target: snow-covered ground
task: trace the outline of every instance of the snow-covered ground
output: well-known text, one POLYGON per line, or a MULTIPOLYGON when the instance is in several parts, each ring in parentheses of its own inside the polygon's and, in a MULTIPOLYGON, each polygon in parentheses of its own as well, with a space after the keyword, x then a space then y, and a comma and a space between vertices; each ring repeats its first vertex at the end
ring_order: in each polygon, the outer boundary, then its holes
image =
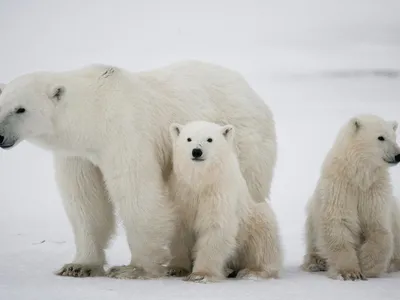
MULTIPOLYGON (((257 282, 230 280, 220 283, 206 285, 192 284, 176 279, 143 281, 135 280, 126 281, 104 278, 75 279, 55 276, 51 273, 72 258, 74 253, 73 237, 54 183, 51 157, 49 153, 25 143, 10 151, 0 151, 0 300, 25 299, 244 299, 381 299, 399 299, 400 272, 364 282, 344 282, 328 279, 322 274, 307 274, 298 269, 304 253, 303 233, 305 204, 315 185, 321 163, 340 126, 354 114, 372 112, 388 119, 400 119, 400 1, 396 0, 281 0, 213 0, 191 1, 182 0, 90 1, 28 1, 0 0, 0 82, 7 82, 20 74, 37 70, 64 70, 95 62, 115 64, 133 70, 143 70, 183 59, 198 59, 218 63, 242 72, 251 84, 273 109, 276 120, 279 148, 277 168, 273 183, 272 202, 279 219, 285 254, 285 268, 281 279, 257 282)), ((122 229, 107 253, 111 265, 129 263, 129 252, 122 229)), ((400 167, 393 167, 392 172, 396 195, 400 197, 400 167)))

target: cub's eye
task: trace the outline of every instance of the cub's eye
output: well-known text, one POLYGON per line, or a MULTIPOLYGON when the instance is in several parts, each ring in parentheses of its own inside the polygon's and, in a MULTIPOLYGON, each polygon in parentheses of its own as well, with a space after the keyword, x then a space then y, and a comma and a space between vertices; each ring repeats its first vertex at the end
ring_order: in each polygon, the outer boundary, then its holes
POLYGON ((191 138, 187 138, 187 141, 190 142, 193 140, 191 138))
POLYGON ((378 140, 383 141, 386 139, 382 136, 380 136, 379 135, 378 140))
POLYGON ((21 114, 25 112, 26 111, 25 108, 21 108, 23 107, 19 108, 15 111, 17 114, 21 114))
POLYGON ((207 142, 211 143, 213 141, 212 138, 208 138, 207 141, 207 142))

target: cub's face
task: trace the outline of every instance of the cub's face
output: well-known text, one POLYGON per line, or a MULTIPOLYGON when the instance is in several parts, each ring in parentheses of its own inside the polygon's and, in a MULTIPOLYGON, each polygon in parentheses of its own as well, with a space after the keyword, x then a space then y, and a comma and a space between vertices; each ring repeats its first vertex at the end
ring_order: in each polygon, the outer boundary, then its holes
POLYGON ((363 118, 353 119, 353 124, 355 132, 355 142, 353 147, 355 155, 360 155, 364 159, 368 160, 375 165, 387 165, 392 166, 398 164, 400 161, 400 149, 396 140, 396 131, 399 124, 395 121, 387 121, 377 118, 371 117, 367 118, 363 118))
POLYGON ((219 165, 227 155, 231 155, 234 130, 232 125, 221 126, 217 124, 203 121, 195 121, 184 125, 173 123, 170 127, 170 133, 174 146, 174 164, 179 165, 189 172, 189 169, 198 168, 207 168, 213 165, 219 165))

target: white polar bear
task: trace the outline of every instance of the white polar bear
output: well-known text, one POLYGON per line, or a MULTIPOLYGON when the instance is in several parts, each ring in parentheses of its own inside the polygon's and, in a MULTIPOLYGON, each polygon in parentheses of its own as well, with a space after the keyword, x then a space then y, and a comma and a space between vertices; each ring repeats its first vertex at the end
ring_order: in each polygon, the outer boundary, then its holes
POLYGON ((166 183, 172 168, 171 147, 168 128, 172 122, 187 122, 194 119, 219 120, 237 126, 236 146, 239 152, 240 166, 255 202, 263 202, 268 197, 276 159, 276 140, 275 127, 271 111, 240 75, 232 71, 212 64, 190 61, 175 64, 151 71, 135 73, 119 68, 100 65, 94 65, 66 72, 37 72, 19 77, 7 84, 0 96, 0 147, 11 148, 24 139, 54 152, 56 177, 65 208, 75 234, 76 256, 72 263, 60 268, 59 275, 80 277, 102 275, 105 262, 105 249, 114 230, 115 224, 113 209, 117 209, 125 227, 132 257, 130 265, 109 269, 108 276, 122 278, 159 277, 167 271, 165 265, 171 256, 169 246, 174 229, 173 217, 168 204, 166 183))
POLYGON ((353 118, 342 127, 333 146, 326 157, 321 170, 321 175, 314 193, 307 206, 306 234, 307 240, 307 252, 304 258, 303 269, 312 272, 328 270, 328 277, 348 280, 356 280, 377 277, 387 270, 391 261, 392 265, 391 270, 399 270, 400 264, 400 216, 396 201, 393 194, 390 176, 388 168, 400 162, 400 149, 396 142, 396 130, 398 126, 396 121, 386 121, 374 115, 360 115, 353 118))
POLYGON ((170 179, 170 197, 176 208, 181 222, 178 227, 177 241, 173 244, 178 245, 179 241, 185 241, 186 245, 181 243, 181 256, 174 259, 172 265, 188 270, 192 269, 190 261, 194 261, 192 273, 185 280, 200 282, 207 282, 218 281, 226 276, 225 270, 229 269, 237 273, 238 278, 258 277, 265 278, 278 278, 282 262, 277 221, 273 211, 268 202, 256 203, 251 197, 246 182, 241 173, 234 142, 234 127, 230 125, 221 126, 217 124, 203 121, 193 121, 184 126, 176 123, 170 125, 170 133, 174 142, 173 151, 173 173, 170 179))

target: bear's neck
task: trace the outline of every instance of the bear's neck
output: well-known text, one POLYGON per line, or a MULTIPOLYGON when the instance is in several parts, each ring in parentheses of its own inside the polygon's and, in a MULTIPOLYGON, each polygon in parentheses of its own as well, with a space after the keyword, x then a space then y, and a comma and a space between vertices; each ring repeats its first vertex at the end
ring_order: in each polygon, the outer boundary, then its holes
POLYGON ((97 164, 99 153, 95 148, 91 148, 87 146, 85 142, 80 143, 75 141, 76 138, 79 138, 79 136, 70 139, 60 136, 41 136, 34 138, 28 139, 28 143, 29 142, 41 148, 61 155, 70 156, 74 156, 83 157, 88 159, 94 163, 97 164), (79 147, 74 146, 79 144, 79 147))
POLYGON ((91 78, 84 77, 75 75, 71 76, 62 73, 57 75, 55 82, 63 84, 72 96, 61 100, 55 111, 52 121, 54 129, 52 133, 32 138, 29 141, 45 149, 64 154, 89 158, 93 156, 93 154, 105 149, 108 145, 114 143, 113 138, 128 135, 123 130, 110 125, 112 118, 107 118, 107 101, 98 96, 98 92, 91 82, 91 78), (79 97, 73 94, 79 92, 79 97))

